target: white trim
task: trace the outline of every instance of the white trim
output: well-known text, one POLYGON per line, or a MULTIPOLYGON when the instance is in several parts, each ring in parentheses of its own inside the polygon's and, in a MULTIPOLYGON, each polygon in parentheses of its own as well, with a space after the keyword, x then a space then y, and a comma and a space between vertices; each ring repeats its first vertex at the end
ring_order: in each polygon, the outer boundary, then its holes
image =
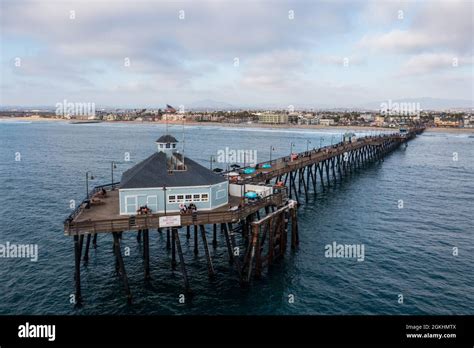
POLYGON ((212 194, 209 194, 209 192, 196 192, 194 193, 176 193, 168 194, 166 197, 167 206, 169 204, 193 203, 206 203, 211 202, 210 195, 212 198, 212 194), (191 201, 186 201, 186 195, 191 195, 191 201), (176 197, 174 202, 170 202, 170 197, 172 196, 176 197), (198 195, 200 196, 199 200, 194 200, 194 195, 198 195), (208 196, 206 201, 203 201, 202 195, 206 195, 208 196), (183 196, 183 199, 181 200, 178 199, 177 196, 183 196))
POLYGON ((223 187, 222 189, 217 190, 215 196, 216 194, 216 199, 215 197, 216 201, 218 199, 225 198, 226 194, 225 190, 226 191, 223 187), (223 195, 221 194, 220 196, 222 197, 218 197, 219 193, 222 193, 223 191, 223 195))
POLYGON ((135 215, 138 208, 138 195, 128 195, 130 196, 125 196, 125 200, 124 204, 125 206, 125 214, 129 215, 130 214, 135 215), (127 199, 129 198, 134 198, 135 204, 134 202, 135 208, 133 213, 128 213, 128 208, 127 199))
MULTIPOLYGON (((218 185, 225 183, 226 182, 221 182, 223 183, 219 183, 211 185, 188 186, 182 186, 166 187, 166 191, 171 190, 169 189, 184 188, 209 188, 213 186, 218 185)), ((128 188, 122 189, 124 188, 119 188, 119 191, 123 191, 142 190, 150 190, 152 189, 159 190, 163 191, 163 187, 144 187, 142 188, 128 188)))

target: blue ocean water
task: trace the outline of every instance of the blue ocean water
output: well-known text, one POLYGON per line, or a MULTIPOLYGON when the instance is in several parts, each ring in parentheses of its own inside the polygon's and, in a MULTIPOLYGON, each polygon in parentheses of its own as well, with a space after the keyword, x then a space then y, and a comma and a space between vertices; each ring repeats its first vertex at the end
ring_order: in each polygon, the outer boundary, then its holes
MULTIPOLYGON (((170 270, 170 256, 165 247, 164 236, 154 231, 150 232, 151 283, 144 283, 141 251, 133 233, 124 233, 123 246, 130 247, 131 255, 124 258, 133 296, 133 306, 127 306, 121 282, 115 273, 111 235, 99 235, 97 250, 92 249, 89 264, 82 267, 82 289, 85 306, 75 310, 69 299, 74 292, 72 239, 63 235, 62 222, 70 211, 70 199, 79 200, 85 196, 85 172, 90 170, 96 178, 91 186, 110 182, 110 160, 119 162, 115 177, 156 150, 154 142, 166 130, 162 125, 114 124, 20 123, 0 122, 0 243, 39 244, 39 258, 36 263, 26 259, 0 258, 0 314, 474 314, 474 232, 473 223, 474 201, 474 138, 470 135, 427 132, 410 142, 407 149, 400 148, 379 163, 373 163, 325 191, 319 191, 299 208, 300 249, 289 253, 262 280, 254 281, 248 289, 240 289, 235 272, 228 264, 225 245, 219 233, 219 247, 211 250, 218 277, 209 281, 203 252, 194 257, 191 243, 182 237, 189 277, 195 295, 184 304, 179 304, 178 297, 182 292, 181 273, 170 270), (365 260, 325 257, 325 245, 333 243, 365 245, 365 260), (131 162, 124 162, 125 153, 130 153, 131 162), (294 304, 287 301, 290 294, 294 296, 294 304), (458 256, 453 255, 453 247, 458 247, 458 256), (399 200, 403 200, 403 209, 399 209, 399 200), (401 293, 404 303, 398 302, 401 293)), ((258 162, 268 159, 271 147, 275 148, 272 157, 288 155, 292 141, 297 152, 339 141, 342 132, 335 130, 259 129, 199 126, 185 127, 186 155, 208 167, 210 156, 223 149, 258 150, 258 162)), ((169 132, 182 140, 182 127, 170 126, 169 132)))

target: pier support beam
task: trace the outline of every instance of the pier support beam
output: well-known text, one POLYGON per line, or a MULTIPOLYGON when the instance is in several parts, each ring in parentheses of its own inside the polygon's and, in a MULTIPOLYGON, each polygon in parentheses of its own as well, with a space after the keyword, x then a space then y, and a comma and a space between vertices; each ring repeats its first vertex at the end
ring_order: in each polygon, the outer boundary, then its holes
POLYGON ((197 255, 198 255, 199 252, 198 247, 198 226, 196 225, 194 225, 194 254, 197 255))
POLYGON ((143 247, 144 267, 144 276, 145 280, 149 280, 150 278, 150 274, 149 255, 149 233, 148 229, 144 229, 143 232, 143 247))
POLYGON ((215 249, 217 246, 217 225, 215 224, 213 224, 213 237, 212 244, 215 249))
POLYGON ((113 232, 114 243, 115 251, 115 255, 118 266, 119 271, 123 282, 125 291, 127 296, 127 301, 130 305, 132 301, 132 297, 129 285, 128 279, 125 268, 124 263, 121 252, 119 233, 115 232, 113 232))
POLYGON ((84 241, 84 235, 80 235, 79 238, 79 257, 81 260, 82 256, 82 252, 84 241))
POLYGON ((172 244, 171 248, 172 252, 172 257, 171 264, 172 270, 175 270, 176 266, 176 245, 175 234, 174 232, 175 228, 173 228, 172 235, 172 239, 171 244, 172 244))
POLYGON ((79 238, 76 234, 74 237, 75 265, 75 277, 74 275, 75 283, 75 307, 77 308, 81 307, 82 301, 81 291, 80 266, 80 262, 81 256, 80 251, 79 238))
POLYGON ((93 248, 96 249, 97 247, 97 233, 94 233, 93 242, 93 248))
POLYGON ((212 262, 212 261, 209 250, 207 240, 205 227, 202 225, 200 225, 201 235, 205 252, 206 258, 207 259, 208 271, 209 277, 213 277, 215 274, 214 268, 212 262))
POLYGON ((169 249, 171 248, 170 235, 170 230, 171 229, 167 228, 166 235, 166 249, 170 250, 169 249))
POLYGON ((291 247, 293 250, 296 249, 299 244, 299 237, 297 219, 296 208, 292 208, 291 210, 290 208, 291 224, 292 229, 291 234, 291 247))
POLYGON ((91 234, 88 234, 87 237, 86 241, 86 245, 84 255, 83 260, 87 265, 89 258, 89 250, 91 239, 91 234))
POLYGON ((221 223, 221 230, 223 230, 226 242, 227 250, 228 250, 229 260, 229 261, 232 265, 234 260, 233 252, 230 239, 229 232, 225 223, 221 223))
POLYGON ((184 283, 185 289, 187 293, 191 292, 189 285, 189 283, 186 269, 184 261, 184 258, 180 241, 178 231, 177 229, 173 229, 173 232, 176 244, 178 254, 180 261, 180 265, 184 283))

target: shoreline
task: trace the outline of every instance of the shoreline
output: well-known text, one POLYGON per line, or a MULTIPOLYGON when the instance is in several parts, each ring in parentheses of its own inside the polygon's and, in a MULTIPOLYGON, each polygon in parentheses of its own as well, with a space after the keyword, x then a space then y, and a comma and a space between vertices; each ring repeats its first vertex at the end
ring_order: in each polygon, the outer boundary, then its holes
MULTIPOLYGON (((279 125, 251 123, 253 124, 243 123, 231 123, 209 122, 185 122, 185 126, 209 126, 251 128, 280 129, 300 129, 329 130, 334 129, 352 131, 350 130, 387 131, 395 131, 399 128, 362 126, 333 126, 311 125, 289 125, 285 124, 279 125)), ((71 120, 50 118, 26 117, 0 117, 0 122, 9 121, 19 122, 23 121, 28 122, 69 122, 71 120)), ((474 128, 451 128, 431 127, 425 129, 425 132, 466 133, 474 133, 474 128)), ((125 124, 142 124, 151 125, 155 124, 160 125, 164 125, 167 123, 162 121, 154 122, 132 121, 103 121, 99 123, 114 124, 112 123, 125 124)), ((175 126, 182 126, 182 122, 173 122, 168 122, 168 125, 175 126)))

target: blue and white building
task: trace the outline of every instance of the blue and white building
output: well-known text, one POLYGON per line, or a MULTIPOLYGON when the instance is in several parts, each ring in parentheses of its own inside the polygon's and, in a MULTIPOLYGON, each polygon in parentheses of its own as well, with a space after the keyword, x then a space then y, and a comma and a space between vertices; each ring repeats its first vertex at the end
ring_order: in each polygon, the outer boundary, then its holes
POLYGON ((212 210, 228 204, 229 198, 229 184, 226 178, 213 172, 188 158, 184 158, 177 150, 177 140, 173 136, 165 135, 156 140, 157 152, 123 173, 119 190, 120 215, 135 215, 140 207, 145 206, 151 209, 153 214, 158 213, 168 213, 179 212, 181 203, 187 205, 194 203, 198 211, 212 210))

